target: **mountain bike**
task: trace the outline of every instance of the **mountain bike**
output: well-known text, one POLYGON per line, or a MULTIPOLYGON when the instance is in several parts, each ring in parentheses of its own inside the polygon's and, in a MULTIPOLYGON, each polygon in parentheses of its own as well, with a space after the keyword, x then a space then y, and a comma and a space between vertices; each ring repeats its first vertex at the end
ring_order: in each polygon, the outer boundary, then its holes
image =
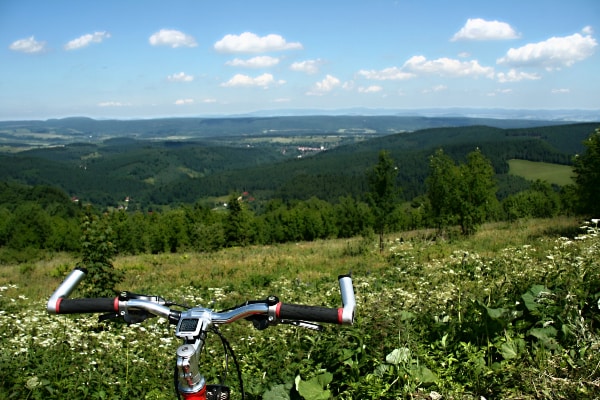
POLYGON ((208 333, 214 333, 219 336, 225 349, 227 371, 229 353, 237 368, 240 393, 244 400, 244 392, 240 366, 232 348, 226 338, 220 332, 217 326, 231 323, 242 319, 251 321, 255 328, 261 330, 277 324, 288 324, 310 329, 321 330, 322 326, 317 323, 328 323, 348 325, 353 323, 356 304, 351 274, 338 276, 343 307, 337 308, 283 303, 275 296, 269 296, 263 300, 252 300, 231 308, 217 312, 205 307, 191 307, 166 300, 160 296, 138 294, 125 291, 114 297, 68 299, 69 296, 85 276, 87 272, 84 268, 75 268, 58 287, 48 300, 47 311, 52 314, 101 313, 99 320, 123 319, 127 324, 139 323, 154 316, 166 319, 171 324, 175 326, 175 336, 183 341, 176 351, 176 365, 174 369, 174 383, 176 396, 188 400, 229 400, 231 391, 226 384, 208 384, 200 371, 199 361, 208 333))

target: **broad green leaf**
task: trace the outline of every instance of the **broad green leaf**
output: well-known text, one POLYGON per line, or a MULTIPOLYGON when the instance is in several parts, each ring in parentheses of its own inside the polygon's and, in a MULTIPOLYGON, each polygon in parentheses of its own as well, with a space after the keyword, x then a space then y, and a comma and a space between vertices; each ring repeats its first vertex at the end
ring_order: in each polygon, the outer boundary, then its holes
POLYGON ((397 365, 401 363, 406 363, 411 359, 411 354, 410 349, 404 347, 395 349, 390 353, 386 356, 386 362, 390 364, 397 365))
POLYGON ((317 382, 324 388, 332 382, 333 378, 333 374, 328 372, 325 372, 319 375, 318 375, 311 379, 316 379, 317 382))
POLYGON ((507 319, 507 316, 510 316, 510 310, 503 308, 492 308, 486 307, 486 310, 489 317, 495 320, 499 320, 503 322, 507 319))
POLYGON ((541 340, 548 340, 548 339, 556 337, 557 331, 554 327, 550 326, 546 326, 548 327, 540 328, 532 328, 529 332, 529 334, 541 340))
POLYGON ((484 309, 485 309, 486 313, 490 319, 501 324, 503 326, 505 326, 512 321, 519 317, 522 313, 512 310, 504 308, 493 308, 487 307, 484 303, 479 300, 477 300, 478 305, 484 309))
POLYGON ((525 347, 525 341, 520 338, 515 338, 517 339, 510 340, 502 344, 500 349, 502 355, 505 360, 514 359, 519 357, 525 347))
POLYGON ((291 386, 288 382, 288 384, 281 384, 274 386, 263 394, 262 399, 265 400, 290 400, 290 392, 291 386))
POLYGON ((559 348, 560 346, 555 338, 557 334, 557 330, 552 326, 548 326, 543 328, 532 328, 529 332, 529 334, 537 338, 546 348, 553 349, 559 348))
POLYGON ((517 358, 518 356, 518 350, 513 342, 506 342, 502 344, 501 349, 501 353, 503 358, 507 360, 517 358))
POLYGON ((419 367, 415 369, 412 373, 413 377, 419 381, 423 383, 434 383, 438 378, 436 374, 425 366, 419 366, 419 367))
POLYGON ((326 372, 326 373, 316 376, 307 381, 299 380, 296 381, 296 385, 298 392, 304 399, 311 400, 327 400, 331 397, 331 392, 324 388, 332 381, 333 375, 326 372))
POLYGON ((415 314, 404 310, 400 312, 400 320, 404 322, 407 321, 409 321, 415 318, 415 314))
POLYGON ((544 292, 548 293, 551 291, 542 285, 533 285, 526 293, 521 296, 527 309, 531 312, 535 312, 541 305, 536 301, 540 298, 540 294, 544 292))
POLYGON ((384 376, 390 368, 393 368, 388 364, 379 364, 375 369, 373 373, 376 376, 380 377, 380 378, 384 376))

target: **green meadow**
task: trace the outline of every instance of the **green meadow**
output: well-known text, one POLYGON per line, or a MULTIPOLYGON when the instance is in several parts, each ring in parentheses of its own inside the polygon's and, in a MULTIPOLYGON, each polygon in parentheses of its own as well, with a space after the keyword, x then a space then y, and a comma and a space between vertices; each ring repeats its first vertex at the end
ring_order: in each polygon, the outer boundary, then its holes
POLYGON ((509 174, 519 176, 532 181, 538 180, 546 181, 551 184, 562 186, 573 184, 573 178, 574 174, 571 166, 555 164, 544 162, 538 162, 516 159, 508 160, 509 168, 509 174))
MULTIPOLYGON (((357 300, 357 315, 353 327, 327 326, 320 332, 280 325, 258 332, 245 320, 221 328, 239 357, 247 399, 568 399, 594 399, 600 395, 600 345, 598 305, 600 294, 600 239, 597 223, 562 217, 551 219, 486 224, 473 237, 444 240, 425 230, 388 235, 384 253, 379 252, 376 238, 339 239, 222 249, 212 253, 181 253, 117 257, 113 265, 126 276, 117 289, 162 296, 175 302, 224 309, 249 299, 259 299, 274 293, 284 302, 332 306, 341 304, 336 275, 352 271, 357 300)), ((71 254, 49 254, 34 262, 0 266, 0 398, 29 399, 173 399, 173 358, 179 344, 173 334, 174 329, 155 317, 138 325, 98 322, 96 315, 49 316, 45 310, 47 298, 77 261, 71 254)), ((223 350, 218 338, 210 336, 200 364, 209 382, 217 383, 224 366, 223 350)), ((241 399, 235 371, 228 372, 234 399, 241 399)))

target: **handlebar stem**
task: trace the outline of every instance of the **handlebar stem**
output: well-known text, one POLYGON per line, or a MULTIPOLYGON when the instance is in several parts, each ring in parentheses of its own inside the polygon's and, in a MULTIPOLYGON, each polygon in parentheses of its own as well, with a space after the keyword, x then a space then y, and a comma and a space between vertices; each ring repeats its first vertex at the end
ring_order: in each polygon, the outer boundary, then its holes
POLYGON ((206 382, 204 377, 199 371, 199 355, 204 343, 204 339, 201 337, 196 339, 193 343, 187 343, 180 346, 177 350, 178 390, 182 395, 199 393, 205 388, 206 382))

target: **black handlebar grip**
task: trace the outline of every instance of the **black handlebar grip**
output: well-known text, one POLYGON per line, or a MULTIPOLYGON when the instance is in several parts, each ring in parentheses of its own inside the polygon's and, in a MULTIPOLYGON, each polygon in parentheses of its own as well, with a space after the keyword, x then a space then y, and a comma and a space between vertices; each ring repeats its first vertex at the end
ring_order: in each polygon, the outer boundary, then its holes
POLYGON ((278 319, 299 320, 303 320, 309 322, 315 322, 341 324, 342 322, 342 308, 331 308, 316 306, 299 305, 295 304, 278 303, 276 307, 276 316, 278 319))
POLYGON ((118 312, 118 297, 113 298, 92 298, 70 299, 62 298, 58 299, 56 306, 56 314, 63 314, 86 313, 114 312, 118 312))

